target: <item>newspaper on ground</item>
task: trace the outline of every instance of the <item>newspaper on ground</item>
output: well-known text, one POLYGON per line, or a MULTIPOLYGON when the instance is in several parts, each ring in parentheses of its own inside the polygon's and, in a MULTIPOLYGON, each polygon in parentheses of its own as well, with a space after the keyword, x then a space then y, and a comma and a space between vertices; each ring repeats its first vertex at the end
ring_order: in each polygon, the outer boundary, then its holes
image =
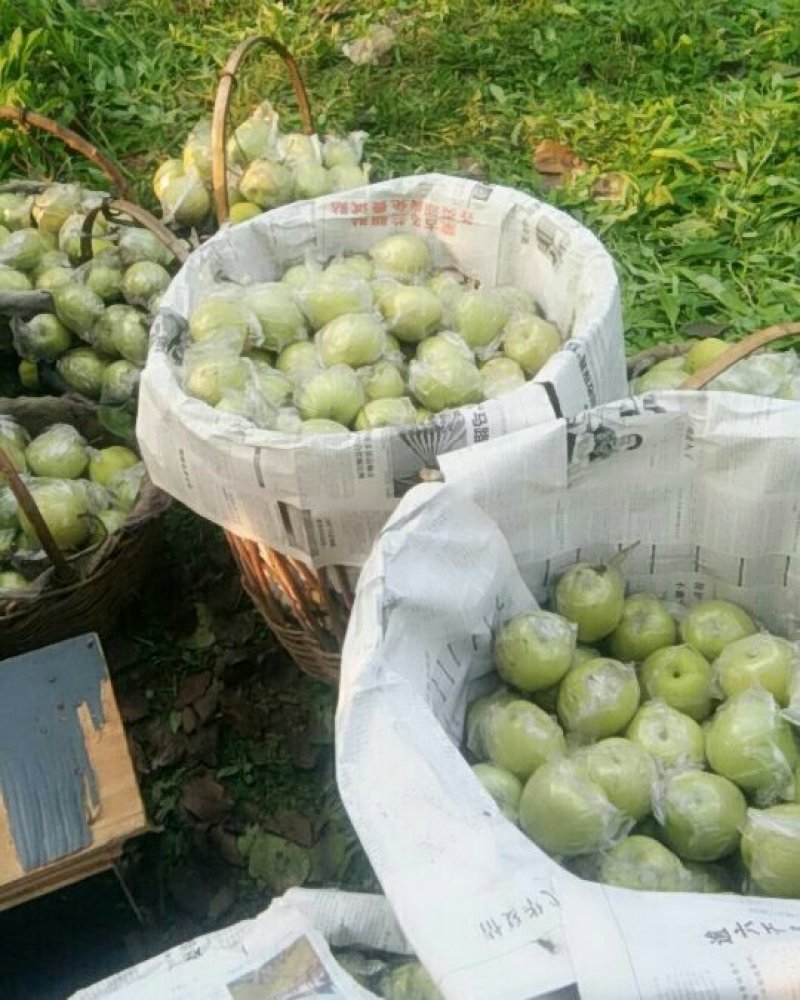
POLYGON ((438 454, 481 442, 621 396, 627 391, 618 284, 612 260, 599 241, 574 219, 523 193, 464 179, 433 174, 398 179, 277 209, 233 228, 225 227, 191 256, 167 291, 152 329, 150 354, 141 380, 137 433, 148 472, 157 485, 202 516, 230 530, 315 565, 361 565, 382 525, 403 495, 419 480, 420 469, 435 468, 438 454), (190 309, 216 279, 244 282, 277 280, 286 268, 311 256, 321 262, 342 252, 365 252, 386 234, 402 231, 420 233, 430 242, 436 267, 453 266, 490 284, 510 284, 531 291, 544 313, 569 338, 532 381, 506 396, 445 413, 415 428, 386 428, 344 436, 299 437, 261 429, 246 420, 215 409, 184 393, 179 370, 190 309))
POLYGON ((340 1000, 374 1000, 375 995, 358 984, 342 967, 333 955, 330 947, 357 947, 376 952, 411 956, 409 947, 384 897, 327 890, 291 889, 256 918, 192 940, 73 995, 72 1000, 260 1000, 294 1000, 298 998, 340 1000))
POLYGON ((490 684, 492 634, 501 622, 548 599, 559 572, 579 559, 601 561, 634 544, 624 567, 631 591, 646 590, 688 604, 702 598, 725 597, 752 610, 762 625, 791 639, 800 639, 800 407, 785 401, 733 394, 677 392, 621 401, 442 458, 446 484, 420 485, 402 501, 363 568, 344 650, 337 722, 337 779, 344 804, 402 928, 448 1000, 524 1000, 554 994, 592 1000, 720 1000, 800 997, 800 902, 748 896, 633 892, 580 880, 558 866, 503 817, 460 754, 466 707, 490 684))

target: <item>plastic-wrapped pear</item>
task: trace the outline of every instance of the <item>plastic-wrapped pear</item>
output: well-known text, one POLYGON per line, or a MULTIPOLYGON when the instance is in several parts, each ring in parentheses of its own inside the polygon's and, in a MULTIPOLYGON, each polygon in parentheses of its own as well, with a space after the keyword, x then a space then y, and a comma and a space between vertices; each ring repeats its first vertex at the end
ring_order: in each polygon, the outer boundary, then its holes
POLYGON ((380 309, 387 322, 388 328, 401 342, 417 343, 433 333, 440 327, 443 315, 442 304, 433 292, 424 286, 401 286, 389 291, 381 298, 380 309))
POLYGON ((367 280, 355 276, 348 280, 344 280, 339 276, 323 273, 310 278, 296 293, 299 302, 313 329, 317 330, 344 314, 370 312, 373 302, 371 290, 367 280))
POLYGON ((483 399, 483 389, 479 371, 473 363, 464 359, 454 357, 439 362, 417 361, 410 362, 408 384, 412 395, 427 409, 434 412, 478 402, 483 399))
POLYGON ((358 431, 376 429, 381 427, 404 426, 416 423, 416 411, 412 402, 408 397, 374 399, 366 403, 356 417, 354 429, 358 431))
POLYGON ((399 233, 382 238, 369 252, 377 271, 401 281, 411 281, 423 277, 431 270, 432 258, 428 245, 418 236, 406 233, 399 233))
POLYGON ((82 337, 86 338, 95 323, 103 314, 105 307, 102 299, 88 287, 77 282, 73 282, 56 287, 52 292, 53 301, 56 315, 66 328, 82 337))
POLYGON ((166 220, 181 226, 197 227, 202 225, 211 210, 211 200, 208 190, 200 177, 193 173, 188 173, 171 178, 164 187, 159 200, 166 220))
POLYGON ((316 336, 316 341, 322 363, 328 366, 342 363, 357 367, 373 363, 381 357, 385 348, 385 333, 383 325, 378 317, 371 313, 342 314, 321 328, 316 336))
POLYGON ((68 385, 76 391, 92 399, 99 399, 102 391, 102 385, 103 375, 108 363, 97 355, 91 348, 85 347, 71 348, 61 356, 56 363, 57 371, 68 385))
POLYGON ((480 368, 480 372, 484 394, 487 399, 500 397, 516 390, 524 385, 526 380, 522 368, 512 359, 504 357, 495 357, 484 363, 480 368))
POLYGON ((502 297, 493 289, 467 291, 461 298, 454 309, 454 328, 473 350, 486 347, 498 338, 508 317, 508 311, 502 297))
POLYGON ((518 363, 529 377, 536 375, 548 360, 561 346, 560 334, 555 326, 538 316, 521 314, 512 317, 503 327, 502 348, 505 355, 518 363))
POLYGON ((364 366, 359 369, 359 374, 368 400, 400 397, 404 394, 405 388, 402 374, 393 362, 386 360, 381 360, 370 366, 364 366))
POLYGON ((32 440, 26 451, 26 461, 32 473, 38 477, 58 479, 76 479, 84 474, 89 462, 89 455, 85 439, 80 434, 71 424, 53 424, 32 440))
POLYGON ((265 282, 245 286, 242 297, 244 303, 256 317, 260 324, 262 337, 261 342, 263 348, 270 351, 279 352, 290 343, 305 338, 307 334, 306 324, 302 314, 285 285, 279 282, 265 282))
POLYGON ((293 178, 290 170, 283 165, 266 159, 258 159, 249 164, 243 175, 240 185, 240 191, 246 200, 259 206, 263 209, 275 208, 292 200, 293 190, 293 178))
POLYGON ((0 265, 0 292, 12 292, 27 291, 31 290, 32 286, 31 280, 27 275, 20 271, 8 266, 0 265))
POLYGON ((100 401, 104 404, 114 406, 123 406, 131 404, 136 399, 141 372, 139 367, 127 360, 123 359, 111 362, 103 372, 100 401))
POLYGON ((33 199, 32 216, 38 228, 44 232, 56 235, 66 219, 80 208, 81 196, 80 188, 76 185, 58 184, 52 184, 43 191, 35 195, 33 199))
POLYGON ((350 425, 363 405, 365 400, 363 387, 354 369, 344 364, 337 364, 312 375, 298 386, 295 392, 295 403, 301 416, 304 420, 318 418, 331 419, 343 424, 350 425))

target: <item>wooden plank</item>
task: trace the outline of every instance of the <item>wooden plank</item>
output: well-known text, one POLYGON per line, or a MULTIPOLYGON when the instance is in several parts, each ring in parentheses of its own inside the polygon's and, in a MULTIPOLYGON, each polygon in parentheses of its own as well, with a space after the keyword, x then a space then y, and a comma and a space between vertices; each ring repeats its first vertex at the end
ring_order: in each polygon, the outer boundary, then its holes
POLYGON ((125 840, 147 831, 149 827, 140 795, 123 725, 110 682, 107 678, 100 682, 100 695, 105 724, 96 729, 87 706, 83 703, 78 709, 78 721, 97 786, 97 808, 88 817, 92 843, 87 847, 26 872, 21 863, 11 832, 9 817, 0 787, 0 909, 4 909, 30 898, 72 883, 83 877, 108 868, 119 855, 125 840))

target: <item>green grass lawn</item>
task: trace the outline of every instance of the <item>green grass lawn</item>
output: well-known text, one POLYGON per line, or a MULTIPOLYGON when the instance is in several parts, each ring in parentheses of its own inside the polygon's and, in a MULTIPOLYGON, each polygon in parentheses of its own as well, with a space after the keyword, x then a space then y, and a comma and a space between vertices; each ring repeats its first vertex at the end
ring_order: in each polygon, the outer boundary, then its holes
MULTIPOLYGON (((284 40, 296 55, 306 76, 320 130, 367 129, 375 177, 432 170, 457 171, 473 160, 491 180, 541 194, 580 217, 605 240, 618 263, 623 282, 626 329, 631 348, 679 336, 684 325, 700 321, 729 324, 734 335, 797 316, 800 98, 800 2, 796 0, 664 0, 656 5, 634 0, 525 0, 517 5, 448 0, 391 3, 245 3, 240 0, 107 0, 28 0, 0 8, 0 101, 27 104, 83 131, 117 155, 150 204, 149 176, 161 155, 178 152, 190 124, 212 107, 217 72, 231 46, 250 33, 265 32, 284 40), (370 23, 389 20, 399 39, 386 65, 355 68, 341 54, 341 42, 363 32, 370 23), (560 189, 545 190, 532 164, 532 151, 545 138, 568 144, 586 166, 560 189), (598 176, 610 174, 613 199, 595 195, 598 176)), ((0 138, 0 175, 25 171, 94 179, 85 165, 67 161, 55 144, 4 129, 0 138)), ((277 57, 255 53, 244 73, 236 104, 242 113, 264 95, 276 99, 287 120, 293 115, 290 89, 277 57)))

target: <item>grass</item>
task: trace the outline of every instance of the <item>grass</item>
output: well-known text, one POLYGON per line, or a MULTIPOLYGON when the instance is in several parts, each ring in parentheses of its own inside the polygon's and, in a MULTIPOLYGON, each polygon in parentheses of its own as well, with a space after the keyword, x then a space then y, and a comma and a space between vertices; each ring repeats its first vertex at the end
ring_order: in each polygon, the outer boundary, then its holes
MULTIPOLYGON (((455 171, 467 160, 477 161, 491 180, 543 194, 597 230, 617 260, 623 282, 627 340, 632 348, 680 336, 683 326, 702 320, 731 326, 734 335, 797 316, 798 228, 800 185, 796 136, 800 127, 800 3, 796 0, 714 0, 643 5, 633 0, 533 0, 517 5, 480 5, 461 0, 385 3, 283 3, 203 2, 30 0, 0 10, 0 100, 26 103, 84 131, 120 158, 144 199, 152 202, 148 179, 161 156, 178 152, 189 125, 211 109, 217 71, 233 43, 254 32, 273 34, 288 44, 302 65, 321 130, 369 130, 368 154, 377 177, 430 170, 455 171), (341 44, 377 20, 394 22, 399 40, 386 66, 354 67, 341 55, 341 44), (545 191, 532 165, 532 151, 543 138, 564 142, 584 161, 587 169, 556 190, 545 191), (612 174, 615 199, 593 194, 598 176, 612 174)), ((55 145, 5 129, 0 137, 0 170, 98 179, 82 164, 67 161, 55 145)), ((291 91, 276 57, 254 55, 246 68, 236 103, 241 113, 266 94, 292 119, 291 91)))

